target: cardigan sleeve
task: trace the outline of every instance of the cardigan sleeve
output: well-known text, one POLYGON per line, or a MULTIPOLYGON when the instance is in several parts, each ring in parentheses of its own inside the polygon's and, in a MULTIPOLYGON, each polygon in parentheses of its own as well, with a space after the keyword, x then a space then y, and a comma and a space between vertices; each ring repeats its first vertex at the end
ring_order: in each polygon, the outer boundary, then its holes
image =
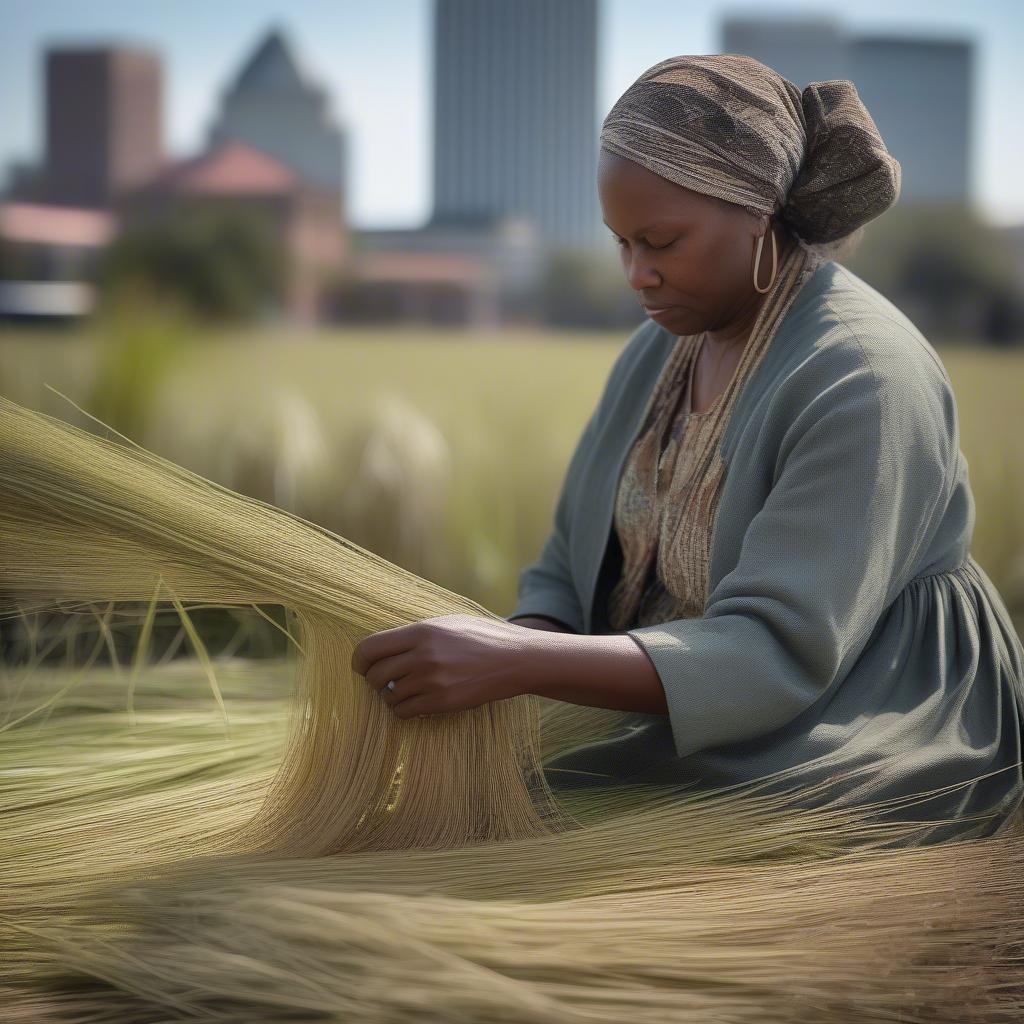
POLYGON ((605 418, 608 405, 617 395, 622 377, 634 359, 638 347, 646 343, 651 335, 652 321, 645 321, 633 333, 616 358, 609 372, 600 397, 578 440, 568 465, 555 506, 552 528, 542 547, 538 558, 522 570, 518 579, 516 607, 506 618, 530 615, 541 615, 555 618, 579 633, 584 631, 584 611, 572 576, 569 551, 570 531, 582 473, 591 456, 605 418))
POLYGON ((769 416, 783 417, 767 498, 744 532, 738 562, 713 588, 703 615, 627 630, 652 661, 664 687, 675 748, 680 757, 704 748, 756 738, 788 724, 846 674, 862 652, 883 611, 913 577, 918 555, 949 499, 958 449, 955 403, 948 377, 934 365, 908 380, 885 369, 878 373, 863 358, 829 379, 779 386, 769 416))
POLYGON ((556 503, 552 528, 540 551, 538 558, 522 570, 518 579, 516 607, 507 618, 534 615, 553 617, 579 633, 584 631, 584 612, 570 571, 569 548, 570 515, 580 469, 592 445, 599 411, 595 409, 585 426, 571 458, 556 503))

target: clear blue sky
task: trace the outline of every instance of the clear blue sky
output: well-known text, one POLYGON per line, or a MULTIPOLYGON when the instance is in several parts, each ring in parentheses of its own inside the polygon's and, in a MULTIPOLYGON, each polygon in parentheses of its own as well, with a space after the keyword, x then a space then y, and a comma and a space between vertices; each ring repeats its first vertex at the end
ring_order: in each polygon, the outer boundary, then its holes
MULTIPOLYGON (((429 216, 431 188, 430 0, 149 0, 0 0, 0 173, 12 159, 34 159, 41 150, 41 51, 50 43, 114 41, 143 44, 162 51, 165 63, 165 135, 171 155, 188 156, 202 144, 220 92, 271 23, 283 24, 302 61, 333 95, 335 115, 348 127, 353 151, 350 218, 357 227, 417 225, 429 216)), ((976 44, 975 135, 971 159, 974 201, 985 215, 998 223, 1024 222, 1024 120, 1019 109, 1024 91, 1024 2, 1017 0, 860 0, 842 22, 850 29, 968 35, 976 44)), ((599 120, 622 91, 649 65, 674 54, 717 52, 719 45, 718 26, 722 13, 835 13, 836 7, 808 0, 740 5, 704 0, 600 0, 599 120)))

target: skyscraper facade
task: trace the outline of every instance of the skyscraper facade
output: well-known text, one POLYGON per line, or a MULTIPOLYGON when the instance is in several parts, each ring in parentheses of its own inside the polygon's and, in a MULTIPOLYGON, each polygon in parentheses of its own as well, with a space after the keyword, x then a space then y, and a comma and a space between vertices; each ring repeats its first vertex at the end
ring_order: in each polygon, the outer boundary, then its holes
POLYGON ((434 224, 483 220, 509 214, 527 216, 536 222, 547 245, 569 248, 590 248, 599 236, 601 221, 596 192, 598 129, 596 117, 597 0, 436 0, 434 34, 434 151, 433 162, 434 224))

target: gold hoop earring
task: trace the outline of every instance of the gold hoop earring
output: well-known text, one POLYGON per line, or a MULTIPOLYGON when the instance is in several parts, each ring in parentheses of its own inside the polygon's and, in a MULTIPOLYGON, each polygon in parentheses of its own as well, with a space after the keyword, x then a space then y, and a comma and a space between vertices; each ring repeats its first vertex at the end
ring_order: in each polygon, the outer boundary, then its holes
POLYGON ((758 276, 760 259, 763 245, 764 235, 759 236, 756 249, 753 276, 753 282, 755 290, 759 293, 763 294, 768 292, 774 284, 777 272, 777 246, 774 231, 770 229, 772 245, 772 269, 770 281, 764 288, 759 287, 758 282, 758 276))

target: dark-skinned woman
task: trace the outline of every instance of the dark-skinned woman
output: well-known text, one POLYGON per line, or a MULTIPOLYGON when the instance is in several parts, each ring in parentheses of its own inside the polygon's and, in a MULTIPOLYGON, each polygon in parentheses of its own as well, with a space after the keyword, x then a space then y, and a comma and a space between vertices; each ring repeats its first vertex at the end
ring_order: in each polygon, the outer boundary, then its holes
POLYGON ((718 787, 798 772, 833 803, 888 800, 945 787, 947 791, 902 812, 923 823, 920 842, 995 834, 1021 815, 1024 652, 997 589, 969 552, 975 512, 951 382, 939 355, 903 313, 836 260, 866 224, 897 200, 901 173, 851 82, 835 80, 798 87, 754 59, 733 55, 668 57, 643 73, 618 100, 603 122, 597 187, 605 222, 620 249, 625 277, 647 314, 617 358, 569 463, 548 538, 519 578, 517 604, 506 623, 449 615, 369 636, 357 648, 353 663, 401 718, 456 710, 525 693, 623 712, 620 729, 560 755, 544 769, 553 786, 660 781, 718 787), (828 792, 827 781, 848 770, 843 791, 828 792))

